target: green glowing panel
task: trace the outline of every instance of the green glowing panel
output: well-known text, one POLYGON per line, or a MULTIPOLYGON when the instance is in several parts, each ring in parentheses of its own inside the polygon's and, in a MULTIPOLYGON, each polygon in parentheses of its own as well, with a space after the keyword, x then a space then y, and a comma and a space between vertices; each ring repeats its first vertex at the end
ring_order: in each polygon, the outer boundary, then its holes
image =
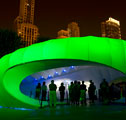
POLYGON ((84 38, 77 39, 79 38, 69 38, 68 41, 68 45, 67 43, 66 50, 68 48, 67 52, 66 55, 67 53, 67 58, 70 59, 76 59, 87 60, 88 62, 88 57, 89 53, 88 52, 89 42, 88 38, 87 40, 82 39, 84 38))
POLYGON ((11 67, 12 65, 12 67, 19 64, 22 64, 24 56, 25 51, 27 50, 23 48, 21 49, 20 49, 11 54, 11 57, 9 63, 11 67))
MULTIPOLYGON (((114 39, 97 37, 90 36, 88 37, 82 37, 78 38, 74 37, 75 38, 57 39, 51 40, 41 43, 35 44, 25 48, 20 49, 8 55, 7 55, 0 59, 0 104, 1 106, 12 107, 38 107, 40 103, 36 100, 30 98, 21 93, 20 89, 19 89, 21 81, 26 77, 32 74, 40 71, 49 69, 53 68, 62 67, 73 65, 84 65, 90 62, 91 63, 96 63, 106 65, 106 66, 114 68, 124 73, 126 73, 126 41, 118 39, 114 39)), ((46 102, 42 105, 47 105, 48 103, 46 102)))
POLYGON ((111 51, 112 63, 112 67, 116 68, 120 70, 121 70, 124 65, 125 61, 125 56, 121 54, 125 54, 123 44, 123 42, 119 40, 116 40, 112 39, 111 41, 110 39, 111 51))
POLYGON ((89 60, 92 61, 92 60, 99 63, 109 65, 107 66, 111 65, 111 59, 110 61, 111 57, 110 48, 109 43, 109 39, 104 40, 106 39, 104 38, 98 38, 96 39, 90 39, 89 42, 89 60))

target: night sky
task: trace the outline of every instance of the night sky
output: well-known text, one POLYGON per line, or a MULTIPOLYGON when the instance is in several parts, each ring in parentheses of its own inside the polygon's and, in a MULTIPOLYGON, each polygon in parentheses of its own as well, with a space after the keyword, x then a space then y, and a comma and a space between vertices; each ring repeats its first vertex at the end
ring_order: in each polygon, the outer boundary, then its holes
MULTIPOLYGON (((90 35, 95 36, 101 36, 101 22, 107 20, 110 16, 120 21, 121 25, 122 39, 126 39, 126 4, 120 1, 105 1, 101 0, 101 2, 99 2, 95 0, 82 0, 72 0, 36 0, 35 13, 35 25, 37 25, 39 29, 40 35, 44 37, 49 37, 53 38, 57 37, 57 32, 61 29, 66 29, 68 24, 69 23, 73 21, 78 22, 80 27, 81 35, 82 36, 86 36, 90 35), (96 2, 91 2, 94 1, 96 2)), ((19 0, 4 0, 0 2, 0 28, 14 29, 13 28, 14 19, 19 15, 19 0)))

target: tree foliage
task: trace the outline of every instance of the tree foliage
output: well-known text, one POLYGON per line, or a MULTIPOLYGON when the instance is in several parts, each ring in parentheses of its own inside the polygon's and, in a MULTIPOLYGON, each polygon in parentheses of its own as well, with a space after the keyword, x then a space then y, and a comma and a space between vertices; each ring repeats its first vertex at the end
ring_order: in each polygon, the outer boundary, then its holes
POLYGON ((0 29, 0 57, 4 56, 5 55, 15 51, 16 50, 20 48, 20 45, 21 41, 20 37, 18 37, 17 33, 9 30, 4 30, 0 29))

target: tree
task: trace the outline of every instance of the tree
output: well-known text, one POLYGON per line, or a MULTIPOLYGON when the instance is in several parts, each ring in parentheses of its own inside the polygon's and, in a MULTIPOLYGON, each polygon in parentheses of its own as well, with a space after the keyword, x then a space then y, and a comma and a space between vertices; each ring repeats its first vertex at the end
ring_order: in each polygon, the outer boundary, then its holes
POLYGON ((15 51, 16 50, 20 48, 21 43, 21 39, 22 38, 18 37, 17 33, 9 30, 6 30, 0 29, 0 57, 4 56, 5 55, 15 51))

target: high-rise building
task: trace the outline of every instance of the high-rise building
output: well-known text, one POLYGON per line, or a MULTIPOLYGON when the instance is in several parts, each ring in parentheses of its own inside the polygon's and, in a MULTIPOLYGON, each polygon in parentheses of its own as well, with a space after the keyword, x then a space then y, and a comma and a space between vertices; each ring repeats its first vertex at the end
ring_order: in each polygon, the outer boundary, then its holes
POLYGON ((121 35, 120 26, 120 21, 118 21, 110 17, 109 20, 106 21, 101 23, 101 27, 102 37, 106 37, 118 39, 121 39, 121 35))
POLYGON ((69 32, 65 30, 60 30, 58 33, 58 37, 56 38, 68 38, 69 36, 69 32))
POLYGON ((23 22, 25 23, 29 23, 34 24, 34 12, 35 4, 35 0, 20 0, 20 9, 19 16, 22 16, 23 18, 23 22))
POLYGON ((73 23, 68 24, 68 27, 69 37, 80 37, 80 29, 78 25, 79 24, 75 22, 71 22, 73 23))
POLYGON ((21 37, 21 40, 23 44, 24 45, 20 47, 28 46, 34 44, 37 40, 37 38, 39 34, 37 26, 34 25, 34 12, 35 4, 35 0, 20 0, 20 8, 19 15, 16 19, 15 22, 15 26, 17 34, 21 37))

